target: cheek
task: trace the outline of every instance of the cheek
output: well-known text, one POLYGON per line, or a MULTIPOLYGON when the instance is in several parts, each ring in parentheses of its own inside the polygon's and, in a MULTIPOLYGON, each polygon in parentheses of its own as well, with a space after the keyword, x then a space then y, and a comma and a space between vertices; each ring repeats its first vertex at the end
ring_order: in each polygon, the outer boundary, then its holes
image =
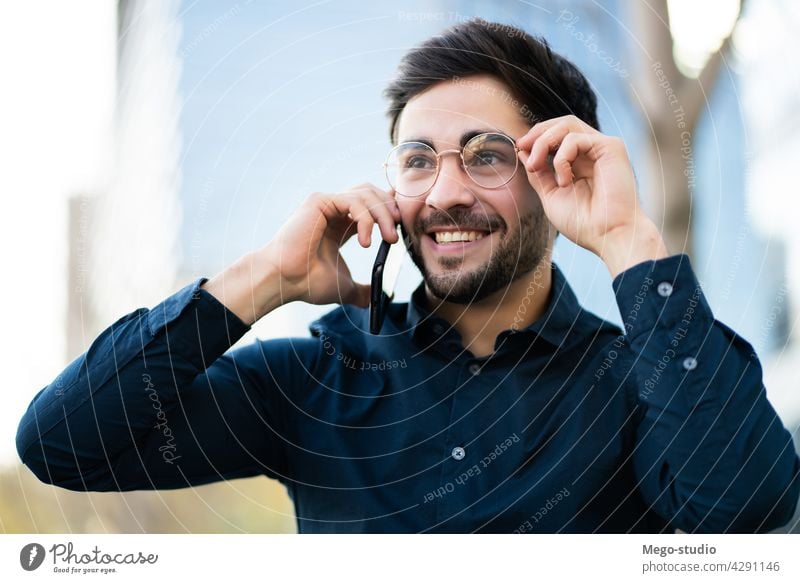
POLYGON ((406 232, 413 233, 414 231, 414 227, 418 219, 420 211, 423 207, 423 203, 420 201, 404 199, 398 199, 397 202, 400 213, 402 223, 406 232))
POLYGON ((515 230, 522 218, 529 215, 534 212, 539 205, 538 197, 532 189, 526 189, 516 188, 510 191, 503 192, 502 196, 492 201, 492 208, 490 212, 500 217, 505 222, 506 228, 510 231, 515 230))
POLYGON ((533 212, 537 213, 542 211, 543 208, 538 194, 528 181, 526 176, 522 176, 514 179, 510 184, 512 187, 506 202, 503 206, 505 212, 510 212, 512 216, 526 216, 533 212))

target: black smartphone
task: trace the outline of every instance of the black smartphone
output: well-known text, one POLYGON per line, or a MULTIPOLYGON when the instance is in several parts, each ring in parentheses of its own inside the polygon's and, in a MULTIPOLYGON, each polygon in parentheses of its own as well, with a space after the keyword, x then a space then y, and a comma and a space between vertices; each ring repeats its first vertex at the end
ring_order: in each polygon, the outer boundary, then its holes
POLYGON ((402 237, 398 231, 398 242, 393 244, 382 239, 372 270, 369 324, 371 334, 379 334, 389 305, 394 297, 394 289, 403 261, 406 248, 402 237))

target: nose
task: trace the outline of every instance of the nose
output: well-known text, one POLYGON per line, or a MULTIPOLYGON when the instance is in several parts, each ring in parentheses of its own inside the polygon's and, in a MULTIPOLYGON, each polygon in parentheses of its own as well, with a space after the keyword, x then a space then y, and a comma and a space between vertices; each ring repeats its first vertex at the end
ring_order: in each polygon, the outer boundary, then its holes
POLYGON ((436 181, 426 196, 426 205, 437 209, 444 210, 457 206, 471 207, 476 201, 475 196, 471 189, 474 184, 464 170, 460 156, 456 154, 451 156, 442 156, 439 162, 440 166, 436 181))

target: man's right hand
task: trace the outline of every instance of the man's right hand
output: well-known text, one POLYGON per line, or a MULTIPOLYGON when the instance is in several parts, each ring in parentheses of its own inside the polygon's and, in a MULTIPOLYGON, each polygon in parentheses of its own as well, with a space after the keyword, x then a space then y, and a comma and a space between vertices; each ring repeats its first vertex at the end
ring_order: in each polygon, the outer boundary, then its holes
POLYGON ((345 303, 368 307, 370 299, 370 285, 355 283, 340 253, 340 247, 357 232, 360 245, 370 247, 373 226, 378 223, 383 238, 391 243, 398 242, 396 226, 400 221, 400 215, 392 191, 383 191, 368 182, 336 194, 314 193, 294 212, 272 240, 263 247, 247 254, 202 286, 245 322, 250 325, 280 305, 299 300, 314 304, 345 303))

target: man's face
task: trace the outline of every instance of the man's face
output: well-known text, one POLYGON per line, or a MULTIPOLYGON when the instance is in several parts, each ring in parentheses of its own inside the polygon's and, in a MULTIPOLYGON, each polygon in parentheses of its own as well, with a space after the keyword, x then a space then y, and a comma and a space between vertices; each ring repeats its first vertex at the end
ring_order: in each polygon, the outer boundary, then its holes
MULTIPOLYGON (((410 238, 410 253, 431 292, 440 299, 463 304, 479 301, 534 269, 545 255, 551 240, 551 226, 544 213, 538 196, 529 183, 521 162, 511 181, 499 189, 486 189, 473 182, 466 173, 457 154, 448 154, 441 158, 438 179, 429 192, 417 198, 397 196, 404 234, 410 238), (453 232, 477 232, 474 241, 443 242, 442 230, 453 232)), ((398 123, 398 142, 419 141, 432 143, 437 152, 461 148, 463 136, 483 132, 500 132, 516 140, 530 129, 507 87, 489 75, 476 75, 458 80, 441 82, 411 99, 403 110, 398 123)))

